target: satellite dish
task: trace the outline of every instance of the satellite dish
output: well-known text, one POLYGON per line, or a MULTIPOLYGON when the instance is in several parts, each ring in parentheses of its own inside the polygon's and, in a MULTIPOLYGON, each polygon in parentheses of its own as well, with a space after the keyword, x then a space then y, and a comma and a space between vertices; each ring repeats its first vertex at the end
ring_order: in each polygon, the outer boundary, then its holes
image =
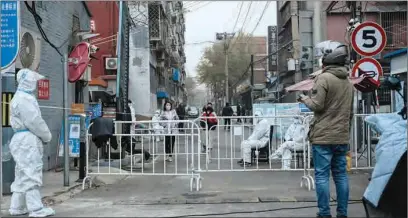
POLYGON ((88 67, 88 65, 91 59, 90 56, 90 44, 86 42, 81 42, 74 47, 68 58, 68 80, 70 83, 74 83, 80 79, 88 67))
POLYGON ((20 54, 20 59, 21 65, 25 68, 31 68, 29 67, 33 64, 35 57, 35 44, 33 36, 28 32, 26 32, 22 37, 21 41, 20 54))

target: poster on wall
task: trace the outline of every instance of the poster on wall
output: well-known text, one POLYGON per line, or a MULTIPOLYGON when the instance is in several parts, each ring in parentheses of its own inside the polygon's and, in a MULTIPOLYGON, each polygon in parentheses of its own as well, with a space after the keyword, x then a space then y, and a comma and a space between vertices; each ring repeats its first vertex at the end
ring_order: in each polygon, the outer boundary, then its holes
MULTIPOLYGON (((263 103, 261 104, 253 104, 253 109, 252 114, 261 113, 263 117, 271 116, 275 116, 275 109, 274 104, 270 103, 263 103)), ((255 125, 255 123, 252 124, 255 125)))
POLYGON ((285 134, 285 133, 287 129, 293 122, 293 116, 298 115, 299 115, 300 111, 299 103, 281 103, 279 104, 275 104, 276 116, 289 116, 286 118, 278 118, 277 117, 276 122, 282 127, 277 130, 277 137, 280 137, 285 134))
MULTIPOLYGON (((79 115, 69 115, 68 119, 69 133, 68 131, 69 140, 68 138, 69 149, 70 153, 69 154, 70 157, 79 157, 80 137, 80 130, 81 116, 79 115)), ((59 151, 58 156, 61 157, 64 155, 64 122, 62 122, 61 133, 60 131, 59 142, 59 151)))

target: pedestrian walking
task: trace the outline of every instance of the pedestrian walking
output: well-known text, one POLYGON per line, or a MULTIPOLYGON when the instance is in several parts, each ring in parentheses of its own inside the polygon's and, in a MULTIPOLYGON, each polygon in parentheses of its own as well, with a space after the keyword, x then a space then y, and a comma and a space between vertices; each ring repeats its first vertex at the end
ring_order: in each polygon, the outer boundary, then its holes
POLYGON ((213 112, 212 104, 207 104, 206 110, 201 116, 201 120, 200 124, 203 129, 203 131, 201 131, 201 140, 203 140, 203 152, 211 151, 214 143, 216 143, 217 135, 215 132, 217 124, 218 124, 218 120, 216 116, 215 112, 213 112), (205 143, 206 139, 208 142, 208 149, 205 143))
POLYGON ((240 123, 242 122, 242 119, 239 117, 242 116, 242 110, 241 112, 242 109, 240 104, 238 104, 237 107, 237 115, 238 117, 237 122, 240 123))
POLYGON ((226 105, 223 109, 222 112, 222 116, 225 117, 224 120, 224 130, 228 129, 229 131, 231 127, 231 117, 233 116, 233 112, 234 113, 232 108, 229 103, 226 103, 226 105))
POLYGON ((352 116, 353 98, 353 87, 348 78, 349 71, 346 66, 348 54, 347 47, 338 42, 326 41, 317 45, 317 51, 321 51, 320 54, 322 58, 323 69, 321 74, 316 77, 310 96, 300 95, 298 100, 303 103, 314 112, 314 117, 310 125, 310 129, 308 135, 309 140, 312 145, 315 174, 317 201, 319 211, 317 217, 331 217, 330 202, 329 178, 331 170, 336 188, 337 198, 337 217, 347 217, 349 193, 349 187, 347 171, 347 160, 346 158, 350 136, 350 129, 352 116))
MULTIPOLYGON (((184 120, 185 118, 186 112, 185 107, 183 103, 179 103, 177 108, 176 111, 178 116, 180 120, 184 120)), ((180 132, 184 132, 184 124, 183 122, 179 122, 178 127, 180 132)))
POLYGON ((164 140, 165 147, 166 159, 164 160, 171 162, 173 161, 172 156, 173 156, 175 140, 175 136, 172 134, 176 134, 178 132, 177 129, 178 122, 175 121, 179 120, 179 118, 176 111, 173 108, 173 107, 172 103, 167 101, 164 105, 164 108, 160 118, 161 121, 166 121, 160 124, 164 127, 163 130, 165 133, 165 142, 164 140))

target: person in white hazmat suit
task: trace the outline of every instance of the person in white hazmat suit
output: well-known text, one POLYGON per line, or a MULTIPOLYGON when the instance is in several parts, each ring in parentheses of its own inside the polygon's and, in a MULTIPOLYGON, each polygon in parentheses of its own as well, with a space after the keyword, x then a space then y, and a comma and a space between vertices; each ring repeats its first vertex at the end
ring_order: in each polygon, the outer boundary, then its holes
POLYGON ((291 162, 292 156, 292 151, 302 151, 303 149, 305 133, 304 125, 303 125, 301 120, 298 116, 293 119, 293 122, 288 128, 285 134, 285 142, 281 144, 275 152, 270 156, 270 160, 275 160, 281 158, 282 160, 282 169, 287 170, 285 169, 290 169, 291 162))
POLYGON ((16 164, 15 169, 15 179, 11 186, 12 195, 10 208, 9 211, 12 216, 23 215, 29 213, 29 217, 44 217, 54 215, 55 211, 53 209, 45 207, 42 203, 39 189, 42 185, 43 158, 43 144, 51 141, 52 135, 47 125, 41 116, 41 112, 36 98, 34 92, 37 87, 37 81, 45 77, 29 69, 23 69, 18 72, 17 76, 18 88, 10 104, 10 108, 11 114, 10 118, 11 126, 15 132, 9 145, 12 156, 16 164))
POLYGON ((133 104, 129 99, 128 104, 128 106, 130 110, 131 118, 131 122, 132 120, 130 132, 133 136, 135 133, 135 129, 136 129, 135 125, 136 119, 136 115, 133 105, 133 104))
MULTIPOLYGON (((252 133, 248 138, 247 140, 242 141, 241 146, 241 157, 242 159, 237 162, 243 166, 251 166, 251 150, 254 148, 260 149, 264 147, 269 145, 270 135, 270 127, 271 123, 268 119, 264 118, 255 118, 255 122, 256 124, 254 129, 252 133)), ((262 115, 262 114, 259 110, 255 112, 255 117, 263 116, 262 115)))
MULTIPOLYGON (((160 125, 160 120, 161 112, 160 110, 156 110, 155 113, 152 118, 153 123, 152 124, 153 129, 155 134, 162 134, 164 131, 164 127, 160 125)), ((161 139, 161 136, 155 136, 155 139, 158 143, 161 139)))

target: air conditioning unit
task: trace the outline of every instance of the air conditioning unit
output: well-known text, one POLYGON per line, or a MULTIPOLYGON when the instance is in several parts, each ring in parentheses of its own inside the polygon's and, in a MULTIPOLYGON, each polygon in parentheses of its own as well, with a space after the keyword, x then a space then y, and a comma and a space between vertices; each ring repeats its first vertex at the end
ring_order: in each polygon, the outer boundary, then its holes
POLYGON ((27 68, 33 70, 37 69, 40 63, 41 55, 41 45, 42 37, 36 32, 27 29, 21 26, 20 31, 20 50, 18 56, 17 54, 16 63, 16 68, 22 69, 23 68, 27 68))
POLYGON ((92 80, 91 75, 91 71, 92 65, 90 64, 88 64, 88 66, 84 73, 82 75, 80 79, 78 80, 82 81, 89 82, 92 80))
POLYGON ((117 70, 117 58, 106 58, 105 61, 105 69, 108 70, 117 70))

